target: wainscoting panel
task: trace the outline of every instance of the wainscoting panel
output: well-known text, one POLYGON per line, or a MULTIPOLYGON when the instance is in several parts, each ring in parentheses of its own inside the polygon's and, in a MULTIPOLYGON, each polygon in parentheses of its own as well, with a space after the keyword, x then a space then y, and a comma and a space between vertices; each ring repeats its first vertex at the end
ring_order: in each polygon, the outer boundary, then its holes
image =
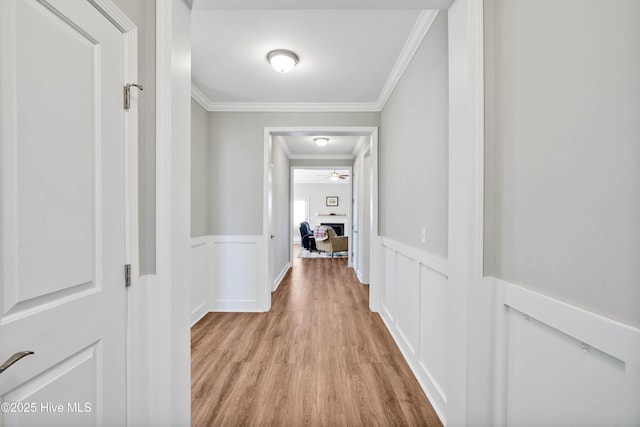
POLYGON ((380 276, 383 277, 383 296, 381 301, 382 311, 389 321, 393 322, 395 318, 395 308, 396 288, 395 270, 396 252, 392 249, 383 246, 381 253, 383 258, 382 263, 383 268, 380 276))
POLYGON ((430 380, 425 383, 434 388, 429 394, 435 399, 441 399, 438 404, 444 407, 446 402, 446 394, 444 390, 446 366, 445 330, 443 326, 446 322, 446 307, 447 277, 422 264, 421 272, 420 328, 420 333, 419 365, 424 375, 430 380))
POLYGON ((419 320, 420 308, 420 267, 417 262, 399 253, 396 253, 396 279, 397 299, 396 328, 404 340, 407 349, 415 356, 419 341, 419 328, 420 324, 419 320))
POLYGON ((497 425, 545 426, 549 425, 614 426, 640 425, 640 331, 625 325, 548 297, 536 293, 517 285, 494 279, 498 290, 497 345, 496 376, 497 380, 496 407, 497 425))
POLYGON ((192 325, 209 311, 234 312, 260 312, 266 310, 270 293, 267 287, 265 280, 267 274, 266 270, 264 236, 204 236, 191 239, 192 277, 192 325))
POLYGON ((213 277, 209 305, 210 311, 262 311, 260 305, 260 292, 259 285, 263 283, 266 275, 261 266, 264 254, 261 248, 262 236, 213 236, 212 242, 213 250, 213 277))
POLYGON ((191 289, 191 324, 193 325, 208 312, 207 305, 207 296, 208 288, 211 282, 210 245, 207 237, 200 237, 191 239, 192 286, 191 289))
POLYGON ((381 252, 382 256, 380 276, 383 280, 382 287, 381 315, 386 325, 402 352, 406 360, 442 421, 446 424, 446 396, 444 381, 446 373, 445 340, 445 314, 447 286, 447 261, 390 239, 381 238, 381 252))

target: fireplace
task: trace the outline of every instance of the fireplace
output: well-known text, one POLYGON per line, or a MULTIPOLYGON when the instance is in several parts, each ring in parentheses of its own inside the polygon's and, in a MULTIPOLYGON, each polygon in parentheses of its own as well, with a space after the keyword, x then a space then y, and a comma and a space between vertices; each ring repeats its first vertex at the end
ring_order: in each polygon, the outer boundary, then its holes
POLYGON ((321 225, 329 226, 333 228, 333 229, 336 233, 337 236, 343 236, 344 234, 344 224, 340 223, 321 223, 321 225))

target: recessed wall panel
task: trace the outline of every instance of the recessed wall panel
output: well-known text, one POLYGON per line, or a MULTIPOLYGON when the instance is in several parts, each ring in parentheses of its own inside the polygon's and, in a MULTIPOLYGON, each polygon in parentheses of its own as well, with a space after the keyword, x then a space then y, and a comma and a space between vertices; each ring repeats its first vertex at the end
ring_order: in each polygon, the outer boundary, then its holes
POLYGON ((588 426, 621 425, 621 417, 624 412, 625 368, 624 362, 596 348, 591 347, 514 309, 509 309, 508 328, 507 419, 507 425, 547 426, 554 425, 573 425, 588 426))
POLYGON ((37 2, 17 2, 16 66, 17 108, 17 149, 16 153, 17 193, 17 279, 19 283, 17 301, 21 302, 75 286, 95 281, 96 216, 96 159, 99 142, 97 136, 96 101, 99 96, 96 67, 98 50, 91 38, 51 10, 37 2))
POLYGON ((98 425, 99 414, 98 409, 98 395, 97 390, 100 379, 98 373, 100 361, 100 345, 92 345, 50 368, 6 394, 0 397, 1 402, 11 405, 8 410, 2 410, 4 425, 11 426, 48 427, 52 426, 87 427, 98 425), (16 411, 11 411, 11 407, 15 407, 16 411))
POLYGON ((397 253, 396 262, 396 286, 397 292, 396 297, 397 309, 396 324, 398 329, 409 346, 413 353, 418 349, 419 342, 418 338, 420 305, 419 290, 420 283, 419 276, 419 265, 416 261, 397 253))

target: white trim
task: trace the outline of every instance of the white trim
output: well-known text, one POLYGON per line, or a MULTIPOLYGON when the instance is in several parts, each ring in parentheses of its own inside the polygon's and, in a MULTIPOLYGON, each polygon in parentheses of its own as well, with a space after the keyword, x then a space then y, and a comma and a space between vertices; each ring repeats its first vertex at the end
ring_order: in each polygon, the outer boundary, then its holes
POLYGON ((201 237, 203 239, 209 239, 208 243, 213 245, 221 243, 242 243, 259 244, 261 239, 265 237, 262 235, 209 235, 201 237))
POLYGON ((439 12, 438 10, 422 10, 411 32, 380 93, 377 100, 376 104, 381 111, 412 59, 425 37, 428 33, 439 12))
MULTIPOLYGON (((144 362, 139 356, 145 349, 143 334, 138 325, 143 321, 139 308, 142 303, 139 286, 139 242, 138 183, 138 104, 134 98, 130 110, 123 110, 125 134, 125 204, 126 208, 125 219, 125 263, 131 265, 131 286, 126 293, 126 328, 125 332, 126 372, 126 418, 128 426, 145 420, 145 384, 146 378, 143 372, 138 370, 144 362)), ((136 25, 110 0, 89 0, 90 4, 123 33, 124 70, 123 75, 124 82, 138 82, 138 35, 136 25)))
POLYGON ((376 112, 380 111, 379 105, 373 102, 353 103, 261 103, 257 102, 253 103, 249 102, 210 102, 207 105, 207 110, 211 112, 215 111, 238 112, 376 112))
POLYGON ((291 158, 292 154, 291 153, 288 145, 285 139, 280 136, 273 136, 274 140, 278 143, 288 158, 291 158))
POLYGON ((154 340, 148 340, 146 365, 137 368, 148 371, 147 394, 148 405, 146 425, 161 425, 172 419, 171 378, 166 372, 172 368, 171 359, 172 355, 171 334, 173 318, 171 314, 175 303, 171 298, 171 272, 173 266, 171 240, 171 197, 172 103, 172 71, 171 62, 172 40, 172 7, 171 0, 158 0, 156 6, 156 187, 156 274, 153 281, 153 287, 149 287, 146 304, 148 318, 146 328, 148 336, 153 336, 154 340))
POLYGON ((380 237, 381 245, 397 252, 446 277, 450 274, 448 272, 449 268, 447 259, 438 256, 425 251, 420 250, 416 248, 386 237, 380 237))
MULTIPOLYGON (((134 30, 137 30, 137 26, 114 4, 112 0, 88 0, 90 4, 91 4, 97 9, 113 24, 123 33, 127 33, 134 30)), ((137 43, 135 49, 137 53, 137 43)), ((137 56, 136 58, 136 64, 137 62, 137 56)))
POLYGON ((284 267, 275 280, 274 283, 273 287, 272 292, 275 292, 289 271, 290 268, 292 268, 292 264, 290 260, 284 267))
POLYGON ((508 399, 507 395, 508 367, 508 353, 511 345, 517 345, 509 342, 508 335, 509 328, 508 311, 513 309, 587 346, 592 347, 609 356, 622 362, 624 366, 624 374, 621 380, 617 378, 613 381, 620 381, 616 387, 622 387, 621 395, 625 397, 616 410, 621 417, 618 421, 624 425, 640 419, 640 407, 636 404, 640 398, 640 330, 625 324, 536 292, 516 284, 492 277, 485 278, 496 289, 495 328, 496 340, 494 362, 495 381, 493 410, 494 414, 493 425, 505 426, 507 422, 508 399))
POLYGON ((202 303, 199 306, 192 310, 191 315, 191 322, 190 326, 192 327, 205 316, 209 313, 207 310, 207 303, 206 301, 202 303))
POLYGON ((633 362, 640 364, 640 330, 581 308, 533 291, 526 288, 494 277, 495 285, 503 289, 503 297, 502 304, 515 309, 540 321, 553 328, 561 331, 626 363, 633 362))
POLYGON ((362 154, 364 157, 364 154, 369 147, 369 140, 368 136, 364 135, 365 136, 361 136, 353 151, 352 152, 353 159, 354 159, 362 154))
MULTIPOLYGON (((356 157, 352 155, 292 155, 287 157, 291 160, 352 160, 356 157)), ((341 168, 345 168, 342 165, 341 168)))
POLYGON ((491 352, 492 348, 492 324, 492 300, 490 292, 483 292, 482 266, 483 246, 482 228, 483 202, 482 186, 483 178, 484 135, 482 131, 483 109, 483 0, 454 0, 448 11, 449 87, 449 244, 448 248, 449 280, 447 303, 447 335, 446 350, 448 357, 448 373, 445 388, 449 397, 447 404, 447 421, 453 425, 467 425, 472 422, 481 425, 491 425, 491 396, 487 392, 486 373, 492 370, 491 352))
POLYGON ((191 97, 203 108, 208 111, 213 111, 209 109, 209 105, 211 101, 208 98, 201 89, 192 82, 191 85, 191 97))
POLYGON ((298 0, 273 0, 266 2, 263 0, 197 0, 195 10, 239 10, 262 9, 274 10, 283 9, 338 9, 336 10, 348 9, 445 9, 450 5, 452 0, 325 0, 321 1, 313 0, 302 2, 298 0))
POLYGON ((379 212, 379 180, 378 169, 379 165, 378 154, 378 127, 370 135, 370 143, 371 185, 370 190, 371 194, 370 201, 370 212, 371 218, 370 225, 370 263, 369 298, 369 307, 372 312, 380 312, 382 296, 382 278, 380 276, 380 260, 382 259, 380 253, 380 240, 378 224, 379 212))

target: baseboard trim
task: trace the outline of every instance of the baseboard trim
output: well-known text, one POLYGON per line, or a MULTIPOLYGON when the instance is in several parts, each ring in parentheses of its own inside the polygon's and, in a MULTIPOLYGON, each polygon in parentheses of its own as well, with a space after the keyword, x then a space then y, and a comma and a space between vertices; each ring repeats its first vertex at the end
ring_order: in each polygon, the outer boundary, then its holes
POLYGON ((263 312, 257 300, 214 300, 209 307, 209 311, 214 312, 263 312))
POLYGON ((191 325, 189 326, 193 326, 207 314, 208 312, 206 309, 206 302, 202 302, 199 306, 192 311, 191 316, 191 325))
POLYGON ((285 277, 288 272, 292 267, 292 264, 289 260, 285 266, 276 279, 275 278, 274 284, 272 288, 272 292, 275 292, 285 277))
POLYGON ((426 380, 421 374, 421 370, 417 368, 413 362, 413 357, 409 357, 409 349, 405 349, 404 342, 396 333, 396 329, 393 324, 384 317, 386 316, 380 316, 387 329, 391 335, 399 349, 402 355, 429 401, 434 409, 440 420, 445 427, 447 425, 444 405, 446 405, 447 398, 439 392, 440 388, 438 385, 430 381, 430 375, 424 370, 427 375, 426 380))

